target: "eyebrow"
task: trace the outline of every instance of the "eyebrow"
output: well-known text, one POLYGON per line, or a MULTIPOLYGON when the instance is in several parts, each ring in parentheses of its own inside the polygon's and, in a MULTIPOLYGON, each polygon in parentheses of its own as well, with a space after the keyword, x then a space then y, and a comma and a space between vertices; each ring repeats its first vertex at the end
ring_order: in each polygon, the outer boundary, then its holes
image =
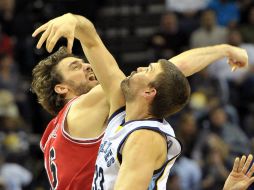
POLYGON ((74 60, 73 62, 69 63, 68 68, 71 68, 71 66, 79 63, 79 60, 74 60))

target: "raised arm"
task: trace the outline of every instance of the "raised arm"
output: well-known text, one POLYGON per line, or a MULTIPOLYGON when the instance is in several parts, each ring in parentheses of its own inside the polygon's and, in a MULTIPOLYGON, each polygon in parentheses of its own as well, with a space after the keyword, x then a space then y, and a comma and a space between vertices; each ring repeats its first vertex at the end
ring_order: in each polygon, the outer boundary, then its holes
POLYGON ((104 45, 96 31, 94 26, 87 18, 69 13, 51 20, 37 29, 33 34, 33 37, 40 33, 43 32, 41 37, 37 45, 37 48, 40 48, 45 41, 46 43, 46 47, 49 52, 51 52, 60 37, 65 37, 68 42, 67 48, 71 52, 72 47, 74 38, 77 38, 80 42, 87 58, 92 67, 94 72, 104 91, 110 103, 110 113, 114 112, 115 110, 124 105, 125 102, 120 87, 120 82, 126 77, 123 73, 119 68, 116 61, 104 45))
POLYGON ((247 66, 248 62, 248 57, 246 51, 243 49, 225 44, 221 44, 223 45, 218 45, 200 48, 192 49, 184 52, 170 59, 169 61, 176 65, 185 75, 185 76, 189 76, 195 73, 200 71, 206 67, 210 64, 213 63, 218 60, 223 58, 227 58, 228 62, 231 66, 233 71, 239 68, 247 66))
POLYGON ((85 18, 80 16, 76 16, 79 24, 76 30, 75 36, 80 40, 81 44, 86 56, 91 64, 96 76, 98 79, 109 100, 110 104, 110 115, 117 109, 125 104, 125 101, 121 90, 120 85, 125 76, 118 66, 117 62, 105 46, 97 33, 93 25, 90 21, 85 18))

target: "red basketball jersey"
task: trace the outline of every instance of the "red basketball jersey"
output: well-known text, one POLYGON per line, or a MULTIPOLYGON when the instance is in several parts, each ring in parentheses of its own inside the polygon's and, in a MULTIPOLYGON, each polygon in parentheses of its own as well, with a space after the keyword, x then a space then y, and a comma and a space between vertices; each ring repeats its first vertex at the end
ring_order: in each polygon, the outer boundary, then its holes
POLYGON ((95 164, 98 152, 99 147, 103 134, 100 137, 92 139, 74 138, 69 135, 64 129, 64 125, 68 111, 71 105, 76 99, 73 99, 65 105, 65 106, 58 114, 48 125, 44 133, 40 143, 41 148, 44 153, 44 163, 50 183, 52 189, 55 190, 90 190, 93 178, 95 168, 95 164))

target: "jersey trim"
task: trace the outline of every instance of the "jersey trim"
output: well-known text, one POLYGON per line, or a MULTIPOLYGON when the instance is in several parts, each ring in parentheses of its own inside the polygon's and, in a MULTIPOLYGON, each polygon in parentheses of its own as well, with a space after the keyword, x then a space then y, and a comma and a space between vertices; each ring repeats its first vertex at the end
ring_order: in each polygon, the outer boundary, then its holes
POLYGON ((110 122, 115 116, 124 111, 125 111, 125 106, 121 107, 118 109, 109 117, 108 122, 109 124, 110 122))
POLYGON ((154 190, 158 190, 158 183, 160 180, 164 175, 166 170, 164 169, 167 167, 168 167, 169 162, 173 161, 175 159, 180 156, 180 155, 182 151, 182 150, 181 148, 181 152, 175 156, 165 162, 160 171, 161 172, 157 179, 155 181, 155 185, 154 190))
MULTIPOLYGON (((135 131, 143 129, 145 129, 157 132, 158 133, 163 134, 163 133, 175 139, 180 145, 180 152, 175 156, 173 158, 166 161, 162 166, 162 167, 156 170, 154 170, 154 174, 158 174, 168 162, 167 161, 171 161, 174 158, 180 155, 182 151, 182 145, 178 139, 171 135, 161 130, 157 127, 143 126, 138 128, 137 128, 129 132, 122 140, 119 145, 117 149, 117 159, 120 165, 121 165, 122 161, 122 154, 120 152, 121 149, 126 140, 129 136, 129 135, 135 131)), ((168 140, 167 142, 167 148, 168 146, 168 140)))

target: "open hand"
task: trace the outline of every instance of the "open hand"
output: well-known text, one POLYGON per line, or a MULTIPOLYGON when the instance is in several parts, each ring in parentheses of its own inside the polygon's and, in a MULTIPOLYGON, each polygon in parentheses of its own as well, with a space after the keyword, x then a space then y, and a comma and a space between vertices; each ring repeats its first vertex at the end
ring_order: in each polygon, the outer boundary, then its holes
POLYGON ((73 15, 69 13, 56 18, 49 21, 41 26, 37 29, 36 29, 32 35, 34 37, 36 37, 39 33, 43 33, 42 34, 36 46, 39 50, 45 41, 46 41, 46 48, 49 53, 52 52, 53 49, 59 38, 64 37, 67 39, 67 49, 69 53, 71 53, 73 45, 74 39, 75 29, 78 21, 77 20, 74 15, 73 15))
POLYGON ((250 169, 249 168, 252 162, 253 156, 251 155, 249 155, 246 161, 246 156, 242 156, 241 160, 237 157, 235 160, 233 168, 226 181, 224 186, 223 190, 246 190, 254 181, 254 177, 252 177, 252 176, 254 172, 254 165, 253 163, 250 169))

